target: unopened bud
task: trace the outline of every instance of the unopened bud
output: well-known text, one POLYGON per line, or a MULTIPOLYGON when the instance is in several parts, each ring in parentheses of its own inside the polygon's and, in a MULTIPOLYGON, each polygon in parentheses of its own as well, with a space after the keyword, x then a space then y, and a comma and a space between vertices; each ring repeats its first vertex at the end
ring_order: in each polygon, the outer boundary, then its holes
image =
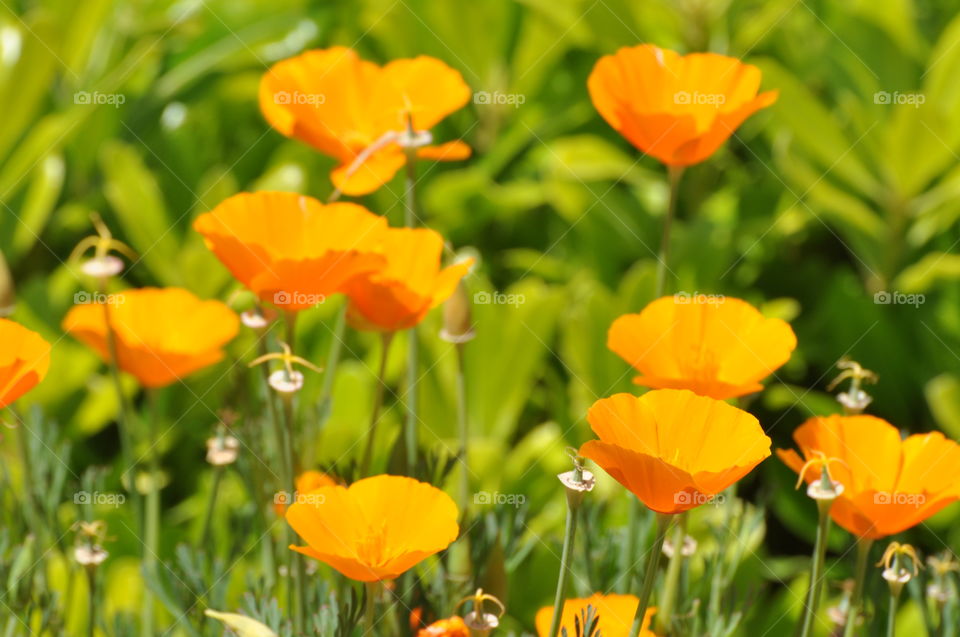
POLYGON ((472 303, 465 283, 461 280, 453 294, 443 305, 443 327, 439 335, 445 341, 456 344, 466 343, 476 337, 472 322, 472 303))
POLYGON ((4 317, 9 316, 13 312, 15 305, 15 288, 13 280, 5 259, 4 258, 2 252, 0 252, 0 317, 4 317))

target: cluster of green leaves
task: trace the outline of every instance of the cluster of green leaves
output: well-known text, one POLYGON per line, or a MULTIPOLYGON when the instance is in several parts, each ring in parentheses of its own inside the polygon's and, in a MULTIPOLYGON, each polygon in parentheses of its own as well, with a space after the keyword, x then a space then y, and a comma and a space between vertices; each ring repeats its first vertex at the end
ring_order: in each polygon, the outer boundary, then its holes
MULTIPOLYGON (((752 409, 781 446, 804 417, 837 409, 823 388, 835 360, 850 355, 881 376, 873 412, 908 430, 942 429, 960 439, 960 259, 957 255, 960 130, 960 23, 949 0, 549 0, 352 0, 317 4, 300 0, 179 2, 172 0, 13 0, 0 5, 0 249, 17 287, 16 319, 41 332, 54 345, 52 377, 30 396, 46 413, 34 457, 44 457, 27 477, 15 462, 3 484, 36 483, 35 503, 4 489, 1 501, 5 521, 31 507, 61 531, 88 514, 107 519, 114 540, 105 570, 105 625, 122 627, 142 587, 132 507, 80 512, 70 496, 88 480, 87 468, 106 465, 102 488, 118 490, 117 402, 102 365, 88 350, 62 335, 58 323, 77 295, 93 289, 66 259, 96 210, 142 257, 124 274, 126 285, 183 285, 200 296, 249 301, 189 226, 194 217, 241 189, 293 190, 324 198, 332 161, 270 130, 255 106, 258 80, 269 64, 311 47, 344 44, 377 61, 428 53, 459 69, 473 90, 524 96, 523 104, 470 104, 434 131, 441 141, 463 136, 476 153, 461 165, 421 166, 422 217, 457 247, 483 256, 471 292, 504 291, 521 303, 476 305, 477 338, 465 349, 474 488, 524 496, 522 507, 482 507, 470 542, 483 584, 507 603, 506 629, 529 629, 535 611, 550 601, 565 503, 553 475, 567 467, 563 448, 590 436, 583 417, 590 402, 618 391, 632 391, 630 370, 605 347, 606 331, 615 316, 639 309, 652 298, 654 257, 666 195, 662 168, 623 141, 599 119, 586 94, 585 79, 598 56, 645 40, 682 51, 711 50, 746 58, 762 67, 765 87, 781 90, 779 103, 749 120, 714 158, 686 173, 674 236, 672 288, 740 296, 793 323, 801 344, 752 409), (925 295, 921 305, 877 303, 877 292, 925 295), (877 103, 881 92, 923 95, 923 105, 877 103)), ((230 361, 162 394, 164 435, 157 441, 170 482, 164 490, 163 555, 174 556, 164 580, 149 582, 173 617, 197 602, 240 608, 242 593, 275 585, 268 556, 247 550, 276 523, 264 510, 273 482, 256 377, 244 369, 256 349, 249 333, 232 345, 230 361), (195 559, 175 547, 196 537, 212 481, 202 446, 225 404, 240 412, 244 451, 223 482, 214 532, 223 553, 195 559), (224 564, 232 566, 222 588, 207 590, 224 564)), ((782 634, 796 619, 815 516, 808 500, 791 493, 792 477, 772 459, 744 488, 776 532, 765 539, 762 516, 741 512, 739 544, 711 506, 690 521, 703 555, 690 562, 679 613, 686 628, 718 634, 782 634)), ((309 377, 300 405, 312 442, 305 447, 306 466, 329 466, 354 447, 373 399, 376 340, 350 332, 327 405, 321 376, 309 377)), ((626 588, 620 558, 628 501, 604 478, 588 504, 574 593, 626 588)), ((432 315, 421 330, 426 373, 421 385, 425 445, 455 454, 455 356, 432 315)), ((11 522, 0 560, 11 600, 72 591, 69 535, 18 585, 31 525, 11 522)), ((302 316, 303 356, 322 363, 331 347, 336 301, 302 316)), ((396 342, 387 370, 386 430, 397 433, 402 411, 403 344, 396 342)), ((911 536, 933 552, 960 540, 955 511, 947 511, 911 536)), ((362 202, 399 223, 402 187, 392 183, 362 202)), ((260 599, 245 609, 269 621, 278 614, 260 599)), ((905 606, 904 626, 918 626, 918 605, 905 606)), ((850 539, 836 531, 830 546, 842 556, 850 539)), ((377 454, 389 455, 394 436, 384 435, 377 454)), ((79 623, 83 600, 67 596, 79 623)))

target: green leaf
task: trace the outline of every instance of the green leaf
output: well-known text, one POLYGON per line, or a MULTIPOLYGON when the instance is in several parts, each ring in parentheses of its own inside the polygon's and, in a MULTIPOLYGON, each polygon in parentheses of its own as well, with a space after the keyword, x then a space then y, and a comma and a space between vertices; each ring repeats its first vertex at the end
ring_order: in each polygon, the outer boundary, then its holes
POLYGON ((177 264, 179 233, 174 226, 176 222, 168 217, 160 187, 136 150, 120 141, 111 141, 104 146, 100 154, 101 166, 106 178, 105 195, 116 215, 123 236, 127 239, 151 274, 165 285, 177 285, 181 279, 177 264))

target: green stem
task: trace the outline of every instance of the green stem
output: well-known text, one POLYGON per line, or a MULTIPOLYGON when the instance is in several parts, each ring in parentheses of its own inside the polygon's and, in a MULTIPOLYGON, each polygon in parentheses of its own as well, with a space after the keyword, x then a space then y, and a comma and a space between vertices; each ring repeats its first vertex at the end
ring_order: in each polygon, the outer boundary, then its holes
POLYGON ((896 618, 899 602, 899 592, 895 592, 891 589, 888 611, 887 629, 886 633, 887 637, 895 637, 896 627, 896 618))
POLYGON ((379 591, 379 582, 365 582, 366 594, 366 601, 364 617, 365 617, 364 623, 366 628, 363 635, 375 635, 375 623, 376 625, 375 612, 376 598, 379 591))
POLYGON ((560 624, 566 596, 566 589, 572 553, 574 548, 578 511, 577 507, 568 505, 563 546, 552 617, 551 624, 547 637, 556 637, 560 630, 560 624))
POLYGON ((87 631, 88 637, 94 637, 95 633, 96 619, 96 567, 88 567, 84 569, 86 571, 88 580, 88 629, 87 631))
POLYGON ((622 579, 623 583, 621 592, 628 593, 633 589, 633 578, 635 569, 633 563, 633 557, 636 553, 640 522, 643 510, 642 504, 635 498, 629 498, 627 504, 628 508, 627 533, 625 550, 621 556, 620 570, 623 575, 622 579))
POLYGON ((219 466, 214 468, 213 479, 204 518, 201 537, 201 545, 211 556, 214 552, 214 547, 209 544, 211 534, 212 520, 218 495, 219 488, 224 472, 223 467, 219 466))
POLYGON ((679 190, 679 184, 684 170, 683 166, 668 166, 669 196, 667 211, 664 220, 657 266, 656 287, 655 299, 661 297, 665 292, 666 274, 669 268, 670 244, 672 222, 676 213, 679 190))
MULTIPOLYGON (((147 417, 148 427, 146 433, 146 442, 150 445, 148 462, 149 476, 146 485, 144 535, 144 552, 143 569, 153 579, 156 573, 159 545, 160 491, 159 460, 156 445, 158 438, 157 425, 160 417, 159 398, 158 390, 153 389, 148 392, 148 401, 151 414, 147 417)), ((145 637, 154 636, 154 597, 148 585, 145 590, 142 613, 141 634, 145 637)), ((136 476, 134 476, 134 489, 136 489, 136 476)))
MULTIPOLYGON (((345 302, 338 312, 331 336, 331 341, 325 366, 317 416, 313 421, 314 439, 319 441, 320 435, 323 427, 331 415, 333 387, 336 377, 336 372, 341 358, 346 328, 346 316, 347 306, 345 302)), ((315 446, 311 445, 309 450, 313 450, 315 446)), ((313 465, 312 458, 309 466, 313 465)))
MULTIPOLYGON (((407 474, 415 477, 418 452, 418 398, 419 364, 419 348, 416 325, 408 330, 408 342, 407 371, 408 383, 406 401, 407 412, 405 422, 404 436, 406 452, 407 474)), ((405 226, 410 227, 416 227, 416 149, 408 148, 406 152, 405 217, 405 226)))
POLYGON ((853 637, 856 632, 856 624, 859 617, 865 583, 866 573, 869 561, 869 556, 874 540, 866 538, 857 538, 857 554, 856 559, 854 588, 852 592, 843 635, 847 637, 853 637))
MULTIPOLYGON (((296 498, 296 481, 295 477, 298 469, 296 451, 297 447, 296 438, 296 431, 295 412, 292 394, 284 394, 282 402, 286 432, 283 438, 286 447, 284 453, 288 467, 288 486, 292 495, 296 498)), ((292 553, 290 565, 295 586, 293 590, 295 602, 294 606, 295 610, 293 616, 295 634, 302 634, 306 621, 306 576, 304 558, 298 553, 292 553)), ((296 326, 297 312, 288 311, 284 313, 286 332, 286 341, 292 353, 296 351, 296 326)))
POLYGON ((816 538, 812 560, 811 576, 806 603, 806 607, 800 637, 811 637, 813 633, 813 628, 822 594, 824 575, 823 571, 830 520, 829 511, 833 501, 818 500, 818 524, 816 538))
POLYGON ((682 549, 686 534, 686 529, 688 516, 686 512, 679 515, 678 523, 674 528, 672 535, 673 554, 671 555, 665 577, 663 591, 656 616, 657 620, 658 632, 669 634, 669 627, 675 601, 677 597, 677 592, 683 557, 682 549))
POLYGON ((656 513, 656 536, 647 561, 646 571, 641 588, 637 611, 628 637, 639 637, 649 603, 652 590, 656 577, 663 545, 669 527, 672 520, 672 515, 656 513))
POLYGON ((383 402, 385 386, 385 374, 390 345, 393 338, 394 332, 383 332, 381 346, 381 352, 376 381, 374 400, 369 429, 360 468, 360 475, 366 478, 371 463, 378 422, 383 402))
MULTIPOLYGON (((132 418, 130 416, 130 409, 124 393, 118 363, 116 336, 110 317, 109 303, 102 303, 103 315, 106 331, 107 346, 109 358, 108 367, 118 400, 118 430, 121 446, 121 454, 125 468, 125 472, 121 474, 121 484, 123 480, 123 475, 127 472, 130 477, 127 481, 126 487, 133 500, 134 508, 137 512, 139 518, 140 500, 140 494, 135 485, 136 471, 131 433, 132 418)), ((106 280, 100 282, 98 294, 106 294, 106 280)))
POLYGON ((467 413, 465 377, 465 364, 463 344, 456 344, 457 358, 456 390, 457 408, 457 418, 461 465, 459 490, 462 506, 467 509, 470 500, 470 477, 468 446, 469 442, 469 431, 467 413))

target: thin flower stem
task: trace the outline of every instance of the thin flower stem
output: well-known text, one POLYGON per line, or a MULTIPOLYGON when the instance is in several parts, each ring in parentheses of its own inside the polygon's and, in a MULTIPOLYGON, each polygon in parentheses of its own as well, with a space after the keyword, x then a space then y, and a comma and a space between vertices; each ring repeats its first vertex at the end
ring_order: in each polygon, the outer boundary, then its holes
POLYGON ((379 582, 365 582, 366 594, 366 600, 364 617, 365 629, 363 635, 375 635, 375 624, 376 626, 375 612, 376 598, 379 591, 379 582))
MULTIPOLYGON (((121 454, 126 471, 131 476, 126 487, 132 498, 135 510, 139 512, 140 506, 140 495, 135 486, 136 471, 130 427, 133 421, 130 415, 130 410, 123 389, 118 363, 116 335, 110 316, 109 303, 102 303, 103 315, 106 332, 107 347, 109 356, 108 367, 117 397, 118 405, 117 422, 121 448, 121 454)), ((98 294, 102 295, 106 294, 107 287, 106 280, 102 279, 99 285, 98 294)), ((123 473, 121 473, 121 483, 123 480, 123 473)))
POLYGON ((674 605, 677 597, 677 592, 682 564, 684 558, 682 550, 685 538, 688 515, 685 511, 678 516, 678 522, 673 529, 671 541, 673 548, 673 552, 670 558, 665 576, 663 591, 658 607, 657 616, 658 631, 668 635, 674 605))
MULTIPOLYGON (((341 358, 344 342, 344 337, 346 330, 346 317, 347 305, 343 304, 338 313, 331 336, 331 342, 324 370, 323 380, 319 402, 318 416, 314 420, 314 438, 318 440, 323 427, 329 418, 332 408, 332 400, 333 388, 336 377, 336 372, 341 358)), ((314 449, 315 445, 311 445, 310 450, 314 449)))
POLYGON ((805 612, 800 637, 809 637, 813 636, 813 628, 822 594, 825 555, 830 522, 829 511, 833 501, 817 500, 819 517, 816 538, 812 560, 811 576, 805 608, 805 612))
MULTIPOLYGON (((407 412, 405 421, 404 436, 406 452, 407 475, 415 476, 418 453, 418 394, 417 390, 419 377, 419 348, 416 325, 408 330, 407 378, 408 382, 406 401, 407 412)), ((416 148, 407 148, 405 196, 405 226, 414 228, 417 224, 416 205, 416 148)))
POLYGON ((385 384, 385 375, 390 345, 394 335, 394 331, 382 333, 380 360, 377 374, 375 392, 370 424, 364 451, 360 467, 360 475, 366 477, 371 463, 377 428, 383 403, 385 384))
POLYGON ((560 571, 558 575, 557 586, 551 623, 547 637, 555 637, 559 634, 561 618, 566 596, 566 589, 568 578, 568 570, 571 564, 571 559, 574 547, 577 524, 578 508, 574 506, 570 506, 568 497, 568 508, 567 512, 563 547, 561 557, 560 571))
POLYGON ((684 170, 683 166, 668 166, 669 196, 667 211, 664 220, 657 266, 656 289, 655 298, 661 297, 665 291, 666 273, 669 268, 670 242, 673 219, 676 213, 679 190, 679 184, 684 170))
POLYGON ((470 475, 468 447, 469 443, 469 432, 466 397, 464 344, 455 344, 457 355, 456 390, 457 408, 457 417, 461 465, 459 490, 462 506, 466 509, 470 500, 470 475))
POLYGON ((638 637, 644 620, 649 603, 652 590, 657 573, 664 541, 673 516, 668 514, 657 513, 656 518, 656 534, 654 543, 648 556, 646 570, 641 589, 637 611, 628 637, 638 637))
POLYGON ((214 547, 209 544, 211 536, 212 519, 216 504, 220 485, 224 472, 223 466, 214 467, 213 479, 204 518, 201 537, 201 546, 205 548, 209 555, 213 555, 214 547))
POLYGON ((888 611, 886 637, 895 637, 896 627, 896 619, 899 603, 899 591, 891 590, 888 611))
MULTIPOLYGON (((146 484, 144 535, 144 551, 143 568, 152 578, 156 573, 159 545, 160 493, 159 485, 160 481, 159 459, 155 443, 158 439, 157 425, 160 417, 159 398, 158 390, 152 389, 147 393, 150 413, 147 418, 148 425, 146 442, 151 445, 148 454, 149 477, 146 484)), ((154 597, 150 589, 146 586, 142 614, 141 634, 145 637, 154 636, 154 597)))
POLYGON ((858 538, 854 586, 847 614, 843 637, 853 637, 856 632, 856 624, 859 617, 863 596, 867 568, 869 563, 869 554, 874 542, 871 538, 858 538))
MULTIPOLYGON (((284 394, 282 402, 286 432, 283 439, 286 446, 284 453, 288 468, 287 474, 290 493, 296 498, 296 489, 295 478, 297 469, 296 444, 296 432, 295 413, 292 394, 284 394)), ((306 620, 306 577, 304 559, 299 553, 292 553, 288 578, 292 574, 294 585, 291 596, 295 599, 294 608, 294 629, 297 634, 302 633, 306 620)), ((292 311, 285 311, 286 341, 291 351, 295 353, 297 313, 292 311)))
POLYGON ((94 637, 96 624, 96 610, 97 606, 96 601, 97 588, 96 581, 96 568, 85 567, 88 581, 88 616, 87 633, 88 637, 94 637))

